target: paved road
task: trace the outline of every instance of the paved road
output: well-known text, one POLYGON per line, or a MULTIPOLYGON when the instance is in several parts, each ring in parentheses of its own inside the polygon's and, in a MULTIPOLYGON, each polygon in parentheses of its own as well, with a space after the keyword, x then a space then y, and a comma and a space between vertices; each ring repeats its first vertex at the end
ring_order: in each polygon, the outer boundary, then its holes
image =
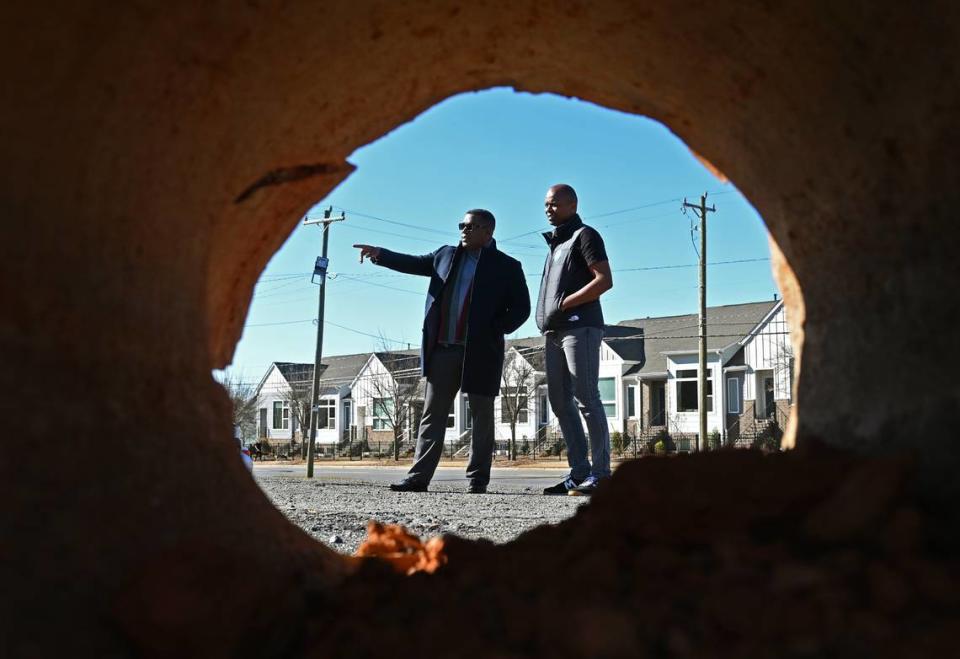
MULTIPOLYGON (((329 483, 385 484, 402 480, 410 466, 348 466, 319 464, 315 466, 315 481, 329 483)), ((559 482, 567 473, 566 465, 562 468, 494 468, 491 473, 491 488, 501 485, 517 488, 541 489, 559 482)), ((466 487, 465 466, 440 466, 435 474, 432 484, 442 489, 466 487)), ((306 465, 265 464, 256 463, 255 472, 273 477, 306 478, 306 465)))

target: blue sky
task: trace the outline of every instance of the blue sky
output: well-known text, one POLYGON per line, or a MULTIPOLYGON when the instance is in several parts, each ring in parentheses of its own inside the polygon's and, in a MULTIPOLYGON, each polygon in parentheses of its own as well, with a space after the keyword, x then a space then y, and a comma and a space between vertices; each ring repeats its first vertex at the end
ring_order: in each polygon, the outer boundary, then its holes
MULTIPOLYGON (((498 247, 522 261, 534 304, 545 252, 544 239, 532 231, 549 229, 542 210, 545 191, 554 182, 573 184, 580 198, 580 215, 603 235, 614 274, 614 289, 602 298, 607 321, 697 312, 697 271, 695 267, 625 271, 629 269, 697 264, 690 231, 691 216, 681 214, 679 198, 697 201, 705 190, 718 211, 708 217, 708 262, 765 259, 708 267, 708 304, 715 305, 770 299, 777 291, 771 275, 766 231, 758 214, 732 183, 719 182, 665 126, 652 120, 553 95, 520 94, 508 89, 495 89, 452 97, 350 156, 357 170, 309 212, 319 216, 327 205, 346 210, 347 222, 332 225, 329 250, 331 274, 326 295, 325 356, 379 349, 380 341, 364 334, 387 337, 393 347, 419 346, 426 278, 402 275, 359 260, 353 243, 369 243, 408 253, 427 254, 443 244, 457 244, 457 225, 467 208, 484 207, 496 214, 498 247)), ((308 277, 321 246, 318 226, 298 226, 268 265, 259 281, 231 370, 244 380, 257 381, 272 361, 313 361, 317 290, 308 277)), ((533 336, 538 332, 531 318, 516 335, 533 336)))

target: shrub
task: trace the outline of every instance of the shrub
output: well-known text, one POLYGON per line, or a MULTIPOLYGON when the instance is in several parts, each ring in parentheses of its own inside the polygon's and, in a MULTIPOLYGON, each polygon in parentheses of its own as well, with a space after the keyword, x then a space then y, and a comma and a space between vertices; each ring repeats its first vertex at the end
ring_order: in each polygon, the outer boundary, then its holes
POLYGON ((624 450, 624 445, 623 434, 619 431, 615 431, 610 435, 611 447, 613 452, 619 455, 622 455, 624 450))
POLYGON ((721 435, 719 431, 715 427, 708 435, 707 441, 709 450, 718 450, 721 445, 721 435))
POLYGON ((658 443, 662 446, 661 452, 665 452, 675 450, 675 445, 666 428, 660 428, 652 438, 648 440, 646 448, 648 453, 658 453, 657 448, 658 443))

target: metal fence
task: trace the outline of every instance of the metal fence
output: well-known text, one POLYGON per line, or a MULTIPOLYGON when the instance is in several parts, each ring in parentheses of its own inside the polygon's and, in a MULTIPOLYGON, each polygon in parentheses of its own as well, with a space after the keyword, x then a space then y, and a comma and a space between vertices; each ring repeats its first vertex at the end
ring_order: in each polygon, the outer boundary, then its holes
MULTIPOLYGON (((613 458, 624 459, 648 455, 696 452, 698 436, 694 433, 670 432, 666 426, 629 432, 611 432, 611 454, 613 458)), ((777 450, 789 414, 778 408, 768 419, 757 419, 741 428, 738 421, 722 433, 711 433, 704 444, 706 451, 724 448, 777 450)), ((395 441, 391 439, 374 440, 348 433, 339 443, 319 444, 315 452, 315 460, 370 460, 377 461, 392 460, 395 456, 395 441)), ((565 463, 566 447, 562 434, 554 425, 542 426, 534 438, 518 437, 515 441, 515 458, 521 460, 553 460, 565 463)), ((254 460, 302 460, 306 458, 306 443, 294 441, 262 441, 250 447, 254 460)), ((445 442, 443 456, 448 459, 468 458, 470 438, 468 432, 457 439, 445 442)), ((509 461, 513 459, 510 438, 495 439, 494 461, 509 461)), ((399 440, 399 459, 410 459, 414 454, 417 441, 406 433, 399 440)))

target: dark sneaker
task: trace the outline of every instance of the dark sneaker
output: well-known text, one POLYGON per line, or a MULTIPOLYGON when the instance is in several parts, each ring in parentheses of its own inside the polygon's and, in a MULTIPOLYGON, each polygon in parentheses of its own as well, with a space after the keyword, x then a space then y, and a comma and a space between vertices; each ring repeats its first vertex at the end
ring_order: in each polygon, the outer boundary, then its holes
POLYGON ((390 490, 398 492, 426 492, 428 488, 427 484, 420 483, 408 480, 405 480, 398 483, 392 484, 389 485, 390 490))
POLYGON ((567 495, 572 490, 581 484, 582 481, 574 479, 568 476, 565 480, 558 484, 544 489, 543 494, 546 495, 567 495))
POLYGON ((485 494, 487 491, 487 486, 481 483, 471 482, 469 485, 467 492, 471 494, 485 494))
POLYGON ((571 488, 567 494, 571 496, 588 496, 594 493, 601 480, 594 476, 590 476, 577 486, 578 487, 571 488))

